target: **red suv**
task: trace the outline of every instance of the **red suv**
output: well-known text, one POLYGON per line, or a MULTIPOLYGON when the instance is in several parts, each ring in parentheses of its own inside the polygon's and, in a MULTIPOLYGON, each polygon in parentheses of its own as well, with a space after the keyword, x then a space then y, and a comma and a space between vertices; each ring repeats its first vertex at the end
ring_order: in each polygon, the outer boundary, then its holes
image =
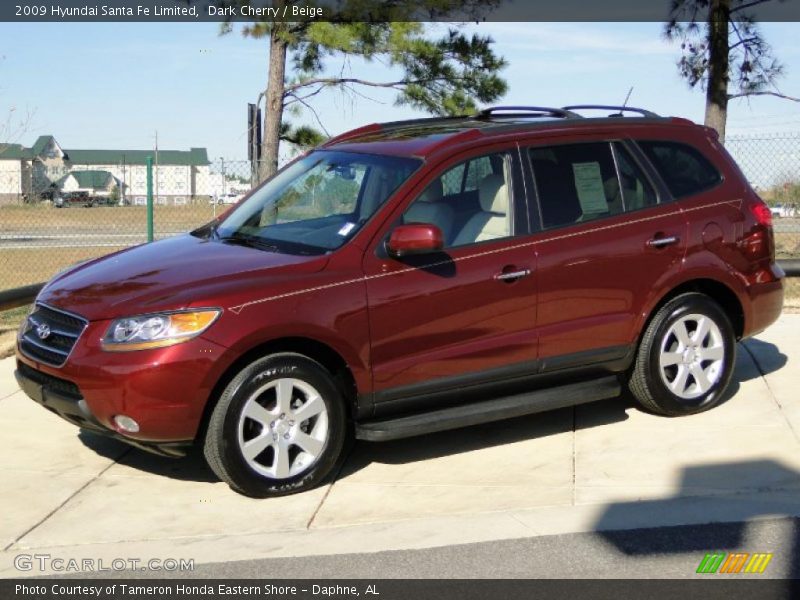
POLYGON ((332 472, 349 438, 385 441, 614 397, 626 386, 647 410, 672 416, 706 411, 722 401, 734 367, 737 340, 756 334, 775 321, 782 308, 782 272, 775 262, 770 210, 756 195, 710 128, 632 108, 577 106, 564 108, 500 107, 469 117, 428 119, 367 126, 339 136, 290 164, 219 219, 191 233, 106 256, 62 272, 44 287, 19 334, 17 378, 30 397, 74 424, 164 455, 182 455, 191 444, 201 445, 212 470, 238 492, 259 498, 312 488, 332 472), (580 116, 591 109, 612 110, 611 116, 580 116))

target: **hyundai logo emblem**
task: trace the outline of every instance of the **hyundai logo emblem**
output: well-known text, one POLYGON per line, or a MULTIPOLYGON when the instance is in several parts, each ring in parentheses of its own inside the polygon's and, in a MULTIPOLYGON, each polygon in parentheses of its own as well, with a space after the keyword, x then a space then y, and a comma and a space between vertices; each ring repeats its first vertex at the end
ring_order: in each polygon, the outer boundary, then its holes
POLYGON ((36 332, 38 337, 43 340, 49 337, 51 333, 51 329, 47 323, 40 323, 36 328, 36 332))

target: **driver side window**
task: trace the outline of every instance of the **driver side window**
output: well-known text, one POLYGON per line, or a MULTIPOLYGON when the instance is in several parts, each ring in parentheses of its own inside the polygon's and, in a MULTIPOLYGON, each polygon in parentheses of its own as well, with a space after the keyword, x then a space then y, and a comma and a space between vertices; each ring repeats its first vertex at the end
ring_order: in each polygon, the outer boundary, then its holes
POLYGON ((511 174, 509 156, 503 152, 473 158, 449 168, 431 182, 414 202, 408 207, 403 216, 403 223, 423 223, 435 225, 442 231, 445 248, 456 247, 512 236, 511 174))

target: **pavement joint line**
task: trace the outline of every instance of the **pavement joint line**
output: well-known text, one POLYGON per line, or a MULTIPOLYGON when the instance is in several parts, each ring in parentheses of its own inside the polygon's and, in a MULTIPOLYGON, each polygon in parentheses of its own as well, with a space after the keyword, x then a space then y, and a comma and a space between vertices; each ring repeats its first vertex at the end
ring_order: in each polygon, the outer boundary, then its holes
POLYGON ((510 518, 519 524, 525 529, 531 531, 535 531, 530 526, 530 525, 521 520, 518 516, 512 512, 511 512, 507 514, 510 518))
POLYGON ((776 395, 773 391, 767 378, 766 374, 755 353, 751 351, 746 342, 743 342, 742 345, 747 353, 750 357, 760 374, 768 390, 771 397, 779 409, 781 415, 791 431, 796 440, 800 443, 800 434, 794 427, 791 421, 786 414, 784 406, 778 399, 776 395))
POLYGON ((133 448, 126 448, 105 467, 71 494, 62 502, 36 523, 26 530, 3 549, 3 552, 7 551, 16 545, 28 535, 47 521, 73 499, 89 486, 100 478, 107 471, 133 450, 133 448))
POLYGON ((4 400, 10 398, 15 395, 21 392, 23 390, 18 389, 17 390, 11 393, 4 396, 0 397, 0 400, 4 400))
POLYGON ((572 487, 572 500, 571 504, 575 506, 577 498, 576 477, 576 439, 577 431, 576 427, 577 421, 577 405, 572 407, 572 487))
POLYGON ((336 471, 333 475, 331 483, 328 487, 316 508, 306 524, 305 530, 310 530, 311 527, 317 515, 331 492, 333 487, 336 483, 347 461, 352 454, 356 444, 352 444, 345 458, 340 463, 336 471))

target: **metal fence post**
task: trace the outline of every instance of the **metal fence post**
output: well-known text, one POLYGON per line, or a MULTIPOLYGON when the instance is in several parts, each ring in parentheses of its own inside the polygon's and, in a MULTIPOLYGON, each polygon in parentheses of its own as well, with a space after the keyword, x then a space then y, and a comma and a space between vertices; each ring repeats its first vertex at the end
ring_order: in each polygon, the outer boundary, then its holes
POLYGON ((147 206, 147 241, 152 242, 154 238, 153 201, 153 158, 150 156, 146 156, 146 162, 147 206))

